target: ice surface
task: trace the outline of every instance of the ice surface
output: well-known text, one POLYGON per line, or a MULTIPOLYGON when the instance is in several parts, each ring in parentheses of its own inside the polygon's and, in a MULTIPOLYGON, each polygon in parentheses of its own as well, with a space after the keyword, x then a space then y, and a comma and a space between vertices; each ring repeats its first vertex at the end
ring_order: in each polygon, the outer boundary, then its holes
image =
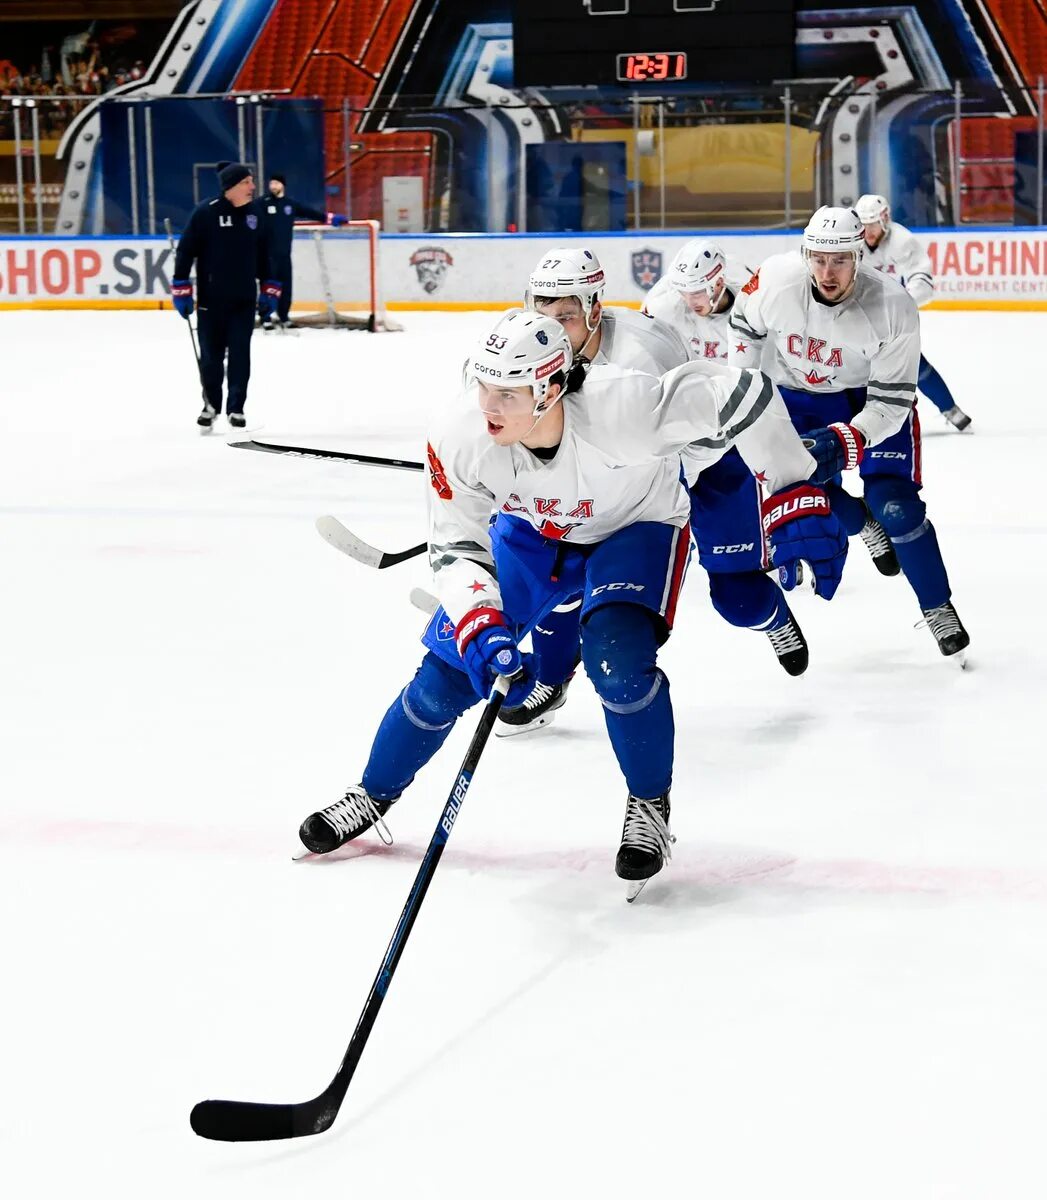
MULTIPOLYGON (((421 618, 407 596, 426 576, 418 561, 380 573, 361 568, 322 543, 311 522, 328 511, 385 548, 404 548, 424 536, 420 477, 236 451, 196 433, 199 389, 184 326, 170 313, 4 313, 0 454, 3 669, 0 847, 4 979, 0 996, 0 1176, 5 1196, 149 1198, 690 1196, 730 1200, 963 1200, 1047 1195, 1043 1140, 1047 1067, 1047 828, 1042 771, 1047 653, 1043 622, 1047 559, 1042 483, 1047 320, 1043 314, 925 314, 925 348, 975 422, 961 437, 924 404, 927 497, 973 646, 965 675, 940 658, 904 580, 879 578, 859 543, 831 606, 804 594, 793 603, 812 648, 807 677, 786 678, 764 639, 725 627, 708 606, 702 572, 693 566, 664 664, 672 680, 678 733, 673 864, 629 907, 612 869, 625 796, 590 685, 580 678, 551 731, 490 744, 337 1124, 327 1136, 298 1143, 240 1146, 203 1143, 188 1128, 191 1104, 208 1097, 294 1102, 319 1093, 336 1069, 476 719, 472 714, 391 815, 395 847, 369 840, 330 859, 292 865, 298 822, 358 779, 377 720, 416 666, 421 618)), ((421 457, 425 416, 450 386, 471 340, 493 317, 407 315, 404 335, 257 336, 249 416, 271 439, 421 457)))

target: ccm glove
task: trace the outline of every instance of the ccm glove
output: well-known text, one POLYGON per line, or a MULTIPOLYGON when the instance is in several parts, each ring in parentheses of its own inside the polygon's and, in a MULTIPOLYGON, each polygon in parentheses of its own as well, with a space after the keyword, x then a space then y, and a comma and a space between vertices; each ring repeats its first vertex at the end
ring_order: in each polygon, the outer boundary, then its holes
POLYGON ((840 582, 847 552, 847 535, 839 520, 831 511, 828 496, 821 488, 802 483, 778 491, 763 501, 763 528, 771 543, 772 562, 778 567, 781 584, 785 590, 792 590, 798 582, 798 566, 801 561, 807 562, 814 576, 816 594, 827 600, 832 598, 840 582))
POLYGON ((521 653, 499 610, 487 607, 472 609, 456 627, 456 644, 466 670, 476 692, 481 698, 486 699, 498 674, 515 679, 503 703, 506 708, 519 707, 531 689, 525 675, 521 653))
POLYGON ((832 424, 825 428, 813 430, 803 437, 804 445, 818 465, 809 482, 821 484, 831 481, 841 471, 857 467, 862 460, 865 448, 865 439, 861 432, 852 425, 840 422, 832 424))
POLYGON ((173 306, 180 316, 188 320, 194 310, 193 286, 191 280, 173 280, 171 286, 171 295, 173 306))
POLYGON ((263 320, 269 319, 275 311, 282 292, 282 287, 279 281, 265 281, 262 286, 258 302, 258 311, 263 320))

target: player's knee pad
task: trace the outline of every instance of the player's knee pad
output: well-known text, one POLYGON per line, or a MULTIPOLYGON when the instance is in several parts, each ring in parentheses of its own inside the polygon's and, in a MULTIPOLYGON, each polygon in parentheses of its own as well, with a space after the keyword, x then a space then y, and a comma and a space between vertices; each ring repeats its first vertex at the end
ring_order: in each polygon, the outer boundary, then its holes
POLYGON ((585 670, 604 706, 612 711, 625 714, 639 711, 651 703, 664 683, 664 677, 656 665, 658 641, 653 620, 645 610, 636 605, 614 604, 598 608, 587 617, 582 630, 582 658, 585 670))
POLYGON ((709 574, 710 597, 714 608, 728 623, 740 628, 757 628, 772 618, 777 609, 780 591, 770 578, 761 572, 751 571, 729 574, 709 574))
POLYGON ((449 727, 464 712, 476 702, 477 698, 466 673, 449 665, 432 652, 427 652, 414 677, 401 694, 401 704, 408 719, 419 728, 428 731, 438 731, 449 727))
POLYGON ((926 520, 926 505, 921 499, 916 485, 907 479, 886 477, 866 479, 865 499, 874 516, 892 540, 904 537, 920 529, 926 520))

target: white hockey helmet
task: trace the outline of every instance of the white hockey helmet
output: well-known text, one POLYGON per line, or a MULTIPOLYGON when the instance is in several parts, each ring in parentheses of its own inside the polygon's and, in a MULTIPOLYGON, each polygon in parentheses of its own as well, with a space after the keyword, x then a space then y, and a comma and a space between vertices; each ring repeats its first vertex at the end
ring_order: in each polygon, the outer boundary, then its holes
POLYGON ((822 206, 812 216, 802 234, 802 254, 809 263, 811 253, 853 253, 856 265, 861 260, 864 246, 864 232, 861 220, 854 209, 844 207, 822 206))
POLYGON ((528 282, 528 303, 532 305, 534 298, 578 296, 587 315, 591 313, 594 303, 601 299, 605 284, 605 274, 598 258, 592 251, 584 248, 556 247, 545 252, 530 274, 528 282))
POLYGON ((725 279, 726 259, 719 245, 711 240, 702 238, 690 239, 678 252, 669 269, 669 281, 677 291, 689 293, 705 291, 711 296, 718 281, 725 279))
POLYGON ((532 387, 536 411, 548 394, 550 380, 558 371, 569 372, 572 361, 572 349, 568 337, 560 323, 533 311, 516 308, 503 313, 489 333, 477 344, 469 358, 467 375, 492 387, 513 388, 527 386, 532 387))
POLYGON ((877 194, 865 194, 860 196, 855 205, 855 211, 863 224, 879 223, 884 233, 887 233, 890 227, 890 208, 888 200, 884 196, 877 194))

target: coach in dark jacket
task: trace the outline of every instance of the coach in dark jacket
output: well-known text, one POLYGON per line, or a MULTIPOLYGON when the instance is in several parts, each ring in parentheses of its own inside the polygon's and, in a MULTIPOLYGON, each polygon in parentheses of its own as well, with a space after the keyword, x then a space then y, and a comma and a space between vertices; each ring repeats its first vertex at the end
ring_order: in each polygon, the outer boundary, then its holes
POLYGON ((246 424, 244 413, 250 370, 250 347, 256 303, 270 314, 280 295, 269 232, 253 199, 255 185, 249 167, 243 164, 220 164, 218 175, 221 195, 199 205, 191 215, 176 250, 171 296, 176 309, 186 320, 194 310, 193 289, 189 277, 194 261, 196 265, 201 380, 206 404, 196 423, 208 429, 221 411, 225 358, 228 354, 228 383, 226 409, 230 426, 241 428, 246 424), (262 282, 261 297, 256 282, 262 282))
MULTIPOLYGON (((269 188, 259 201, 262 218, 268 227, 274 255, 274 279, 281 284, 281 294, 275 313, 276 319, 286 325, 290 325, 289 316, 292 294, 292 246, 294 225, 297 220, 337 226, 347 223, 345 217, 316 210, 287 196, 285 176, 273 172, 269 177, 269 188)), ((272 316, 267 321, 263 313, 263 322, 267 328, 272 328, 272 316)))

